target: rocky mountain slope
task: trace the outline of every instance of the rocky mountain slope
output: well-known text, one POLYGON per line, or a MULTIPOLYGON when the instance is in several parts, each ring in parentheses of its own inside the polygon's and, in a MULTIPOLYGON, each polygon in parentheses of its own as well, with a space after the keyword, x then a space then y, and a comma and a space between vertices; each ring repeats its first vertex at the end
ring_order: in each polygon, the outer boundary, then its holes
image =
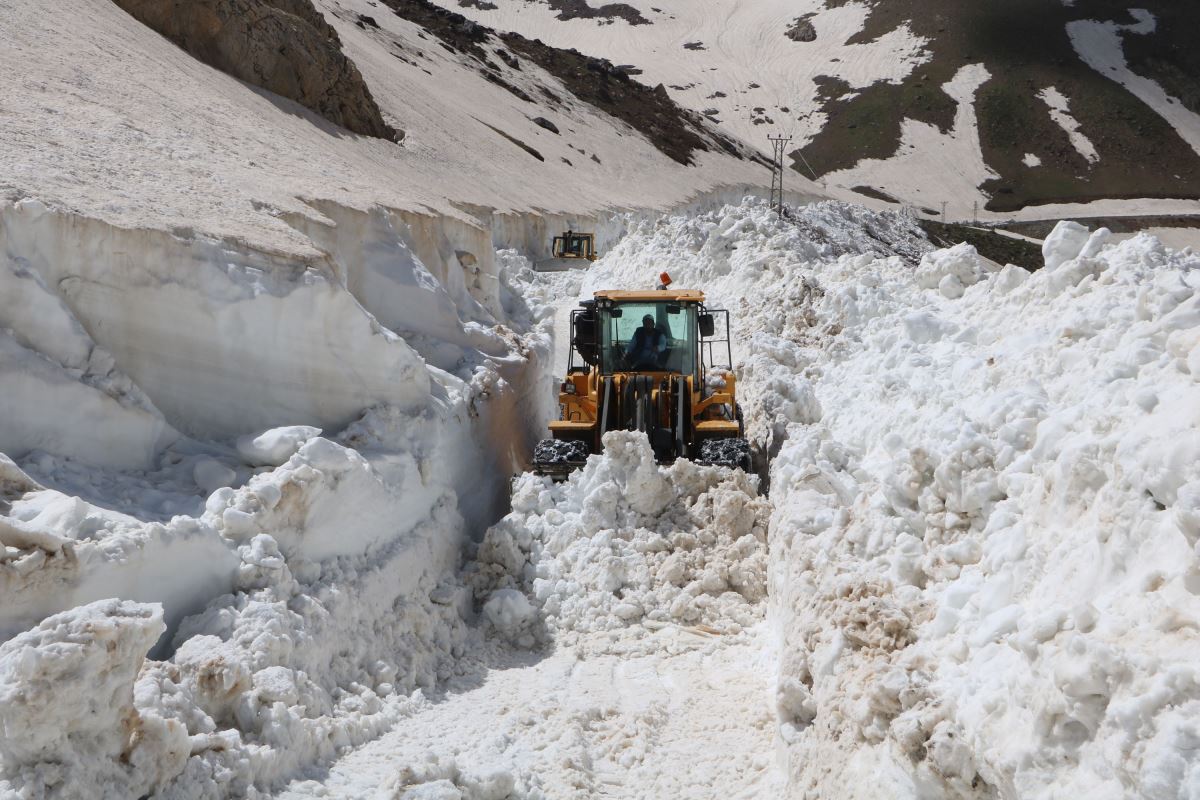
POLYGON ((387 125, 355 65, 342 52, 338 34, 308 0, 203 0, 199 2, 180 2, 176 0, 115 0, 119 6, 199 59, 235 77, 295 101, 336 124, 360 134, 395 140, 401 139, 403 134, 387 125))

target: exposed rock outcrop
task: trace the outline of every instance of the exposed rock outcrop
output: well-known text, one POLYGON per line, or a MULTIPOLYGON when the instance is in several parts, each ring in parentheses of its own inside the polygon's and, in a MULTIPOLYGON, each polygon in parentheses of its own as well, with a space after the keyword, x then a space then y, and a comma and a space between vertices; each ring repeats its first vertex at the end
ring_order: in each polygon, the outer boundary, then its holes
POLYGON ((113 0, 120 7, 203 62, 237 78, 297 102, 332 122, 358 134, 399 141, 404 135, 386 123, 358 68, 342 51, 339 35, 309 0, 113 0))
POLYGON ((786 36, 790 39, 797 42, 811 42, 816 40, 817 36, 815 27, 811 20, 813 15, 809 14, 798 18, 794 21, 787 31, 786 36))

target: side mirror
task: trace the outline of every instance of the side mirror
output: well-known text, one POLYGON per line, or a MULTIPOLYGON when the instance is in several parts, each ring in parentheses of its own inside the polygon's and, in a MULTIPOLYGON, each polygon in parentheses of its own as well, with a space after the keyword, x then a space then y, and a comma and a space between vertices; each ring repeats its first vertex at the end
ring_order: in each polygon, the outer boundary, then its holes
POLYGON ((682 309, 681 305, 675 304, 666 304, 666 310, 668 314, 675 315, 681 313, 682 309))
POLYGON ((609 315, 613 318, 619 318, 623 316, 623 309, 617 308, 613 308, 609 310, 609 315))
POLYGON ((698 316, 698 326, 701 337, 706 338, 713 336, 715 332, 715 322, 712 314, 705 313, 698 316))

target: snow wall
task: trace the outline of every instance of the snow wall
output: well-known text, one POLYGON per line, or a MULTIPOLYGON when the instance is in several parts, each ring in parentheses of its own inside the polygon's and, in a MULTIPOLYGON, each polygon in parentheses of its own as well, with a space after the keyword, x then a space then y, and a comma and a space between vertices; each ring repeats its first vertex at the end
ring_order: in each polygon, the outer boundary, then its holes
POLYGON ((522 469, 547 412, 537 390, 547 381, 551 331, 504 275, 487 226, 466 215, 434 217, 381 208, 363 210, 313 202, 311 214, 282 217, 311 243, 310 251, 273 252, 187 230, 122 229, 29 199, 9 196, 0 206, 0 638, 6 744, 0 747, 0 793, 55 788, 61 797, 193 796, 196 791, 245 797, 392 725, 415 688, 434 685, 461 648, 464 594, 443 583, 458 568, 463 543, 507 511, 508 479, 522 469), (113 705, 88 723, 102 697, 113 705))

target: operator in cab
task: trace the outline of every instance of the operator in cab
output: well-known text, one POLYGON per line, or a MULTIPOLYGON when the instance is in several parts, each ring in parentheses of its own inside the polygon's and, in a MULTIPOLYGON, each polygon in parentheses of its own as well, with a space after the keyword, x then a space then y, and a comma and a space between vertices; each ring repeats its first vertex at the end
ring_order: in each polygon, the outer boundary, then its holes
POLYGON ((660 361, 660 356, 666 349, 667 343, 665 334, 656 328, 654 317, 648 313, 642 320, 642 326, 636 330, 631 338, 627 352, 627 357, 631 369, 657 370, 661 368, 660 361))

